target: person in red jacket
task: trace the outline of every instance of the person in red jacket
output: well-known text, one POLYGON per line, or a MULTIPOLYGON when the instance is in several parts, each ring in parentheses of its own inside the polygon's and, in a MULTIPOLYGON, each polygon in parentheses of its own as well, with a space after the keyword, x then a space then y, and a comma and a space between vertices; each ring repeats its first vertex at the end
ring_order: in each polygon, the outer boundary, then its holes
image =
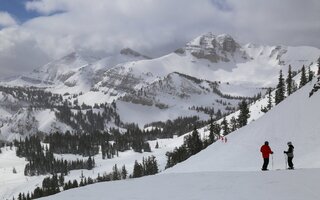
POLYGON ((273 154, 273 152, 269 146, 269 145, 268 141, 265 141, 265 143, 262 147, 261 145, 260 151, 262 154, 262 155, 264 162, 262 168, 263 171, 268 170, 267 168, 269 163, 269 155, 272 154, 273 154))

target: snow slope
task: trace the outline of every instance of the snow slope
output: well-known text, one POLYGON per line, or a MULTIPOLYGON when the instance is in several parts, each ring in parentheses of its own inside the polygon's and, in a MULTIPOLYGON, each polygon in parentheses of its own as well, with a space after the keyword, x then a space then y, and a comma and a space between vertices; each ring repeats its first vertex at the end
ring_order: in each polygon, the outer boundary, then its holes
MULTIPOLYGON (((318 121, 320 118, 320 92, 316 92, 310 99, 309 94, 314 82, 308 84, 303 88, 290 96, 259 119, 233 133, 228 136, 228 143, 218 143, 210 146, 205 150, 173 168, 168 170, 167 173, 172 172, 218 171, 246 171, 259 170, 261 167, 261 158, 260 147, 265 141, 269 141, 270 146, 274 152, 273 160, 273 164, 274 169, 280 168, 284 168, 285 163, 283 151, 287 149, 286 142, 291 141, 295 147, 295 155, 294 162, 296 168, 320 168, 320 162, 316 157, 320 152, 320 146, 319 148, 320 139, 319 135, 320 125, 318 121)), ((272 167, 270 162, 269 169, 272 167)))
POLYGON ((80 188, 74 189, 52 196, 46 197, 40 199, 47 200, 85 200, 89 199, 102 200, 107 198, 121 200, 162 200, 166 199, 175 200, 205 200, 210 199, 233 200, 235 199, 240 200, 268 200, 272 199, 277 200, 299 200, 303 199, 314 200, 318 200, 320 196, 319 183, 320 173, 320 169, 312 170, 281 171, 265 172, 267 173, 258 172, 204 172, 192 173, 164 174, 153 176, 145 177, 137 179, 104 183, 100 183, 80 188))

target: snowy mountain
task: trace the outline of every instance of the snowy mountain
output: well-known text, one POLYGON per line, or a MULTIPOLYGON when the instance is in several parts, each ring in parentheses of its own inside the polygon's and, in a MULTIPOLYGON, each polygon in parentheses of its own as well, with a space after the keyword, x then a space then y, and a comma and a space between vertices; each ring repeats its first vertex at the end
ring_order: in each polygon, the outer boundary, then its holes
MULTIPOLYGON (((63 95, 63 99, 69 101, 72 105, 75 101, 80 105, 85 104, 90 105, 110 103, 115 102, 122 122, 127 123, 135 123, 142 127, 150 122, 171 120, 182 116, 197 116, 201 119, 208 120, 208 112, 204 112, 202 108, 227 113, 236 108, 240 100, 233 97, 252 97, 260 93, 264 94, 267 87, 274 87, 277 82, 279 71, 286 73, 290 64, 294 72, 300 71, 302 65, 309 66, 320 56, 320 50, 312 47, 267 46, 248 44, 244 45, 234 39, 229 35, 225 34, 217 36, 211 33, 206 33, 194 39, 181 48, 170 54, 157 58, 152 59, 129 48, 122 49, 119 53, 102 58, 93 56, 82 52, 74 52, 60 59, 51 62, 42 67, 36 69, 31 73, 23 75, 18 78, 1 84, 12 86, 31 86, 43 88, 50 92, 63 95)), ((53 124, 45 127, 56 127, 60 122, 43 110, 42 113, 47 113, 53 124)), ((49 132, 57 130, 68 130, 62 125, 58 125, 58 129, 42 129, 49 132)), ((11 117, 8 112, 3 111, 3 116, 11 117)), ((40 123, 38 129, 45 126, 40 123)), ((5 135, 10 135, 7 128, 5 135)), ((33 117, 38 118, 35 112, 33 117)), ((12 117, 14 112, 10 112, 12 117)))
POLYGON ((126 48, 121 50, 118 54, 112 55, 102 58, 96 57, 80 52, 73 52, 66 56, 62 57, 62 58, 51 62, 39 68, 33 70, 31 73, 23 75, 14 80, 8 82, 7 85, 20 86, 26 86, 47 87, 54 92, 63 93, 69 92, 73 93, 86 92, 90 90, 94 84, 100 81, 101 77, 101 73, 114 66, 117 64, 125 62, 143 59, 151 59, 129 48, 126 48))
POLYGON ((170 54, 157 58, 153 59, 128 48, 122 49, 120 53, 101 58, 90 56, 83 53, 74 52, 62 58, 37 69, 30 73, 22 76, 13 81, 9 82, 10 85, 38 85, 49 87, 51 91, 57 92, 61 94, 68 92, 74 94, 91 90, 100 91, 107 95, 119 97, 126 93, 139 90, 141 87, 146 86, 171 73, 177 72, 205 80, 228 82, 232 84, 260 87, 274 86, 279 70, 287 71, 288 65, 291 64, 294 71, 300 70, 303 64, 309 66, 311 62, 315 61, 320 53, 319 49, 311 47, 266 46, 249 44, 243 45, 239 42, 235 41, 230 35, 222 34, 217 36, 211 33, 207 33, 196 38, 188 43, 183 47, 170 54))

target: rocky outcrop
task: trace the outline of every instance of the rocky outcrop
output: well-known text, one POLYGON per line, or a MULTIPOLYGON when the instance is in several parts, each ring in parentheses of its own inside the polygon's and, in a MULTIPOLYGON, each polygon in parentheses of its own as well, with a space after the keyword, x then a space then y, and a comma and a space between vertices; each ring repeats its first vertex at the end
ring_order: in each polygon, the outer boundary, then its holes
MULTIPOLYGON (((236 59, 236 54, 237 54, 244 59, 247 59, 248 56, 246 55, 245 51, 242 50, 240 45, 229 35, 220 35, 216 36, 211 33, 206 33, 208 34, 203 35, 188 43, 184 49, 190 52, 194 57, 202 59, 206 59, 214 63, 221 62, 228 62, 236 59)), ((180 53, 184 50, 178 49, 175 53, 180 53)))

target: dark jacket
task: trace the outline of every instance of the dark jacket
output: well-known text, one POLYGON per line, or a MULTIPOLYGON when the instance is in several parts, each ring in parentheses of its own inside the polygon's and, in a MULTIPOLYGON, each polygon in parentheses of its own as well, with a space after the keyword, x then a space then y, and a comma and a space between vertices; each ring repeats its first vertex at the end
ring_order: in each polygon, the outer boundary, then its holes
POLYGON ((288 151, 284 151, 284 153, 286 153, 288 157, 294 157, 293 150, 294 152, 294 146, 293 145, 289 145, 288 151))
POLYGON ((272 152, 270 147, 267 145, 263 145, 260 150, 262 154, 263 158, 269 158, 269 154, 273 154, 273 152, 272 152))

